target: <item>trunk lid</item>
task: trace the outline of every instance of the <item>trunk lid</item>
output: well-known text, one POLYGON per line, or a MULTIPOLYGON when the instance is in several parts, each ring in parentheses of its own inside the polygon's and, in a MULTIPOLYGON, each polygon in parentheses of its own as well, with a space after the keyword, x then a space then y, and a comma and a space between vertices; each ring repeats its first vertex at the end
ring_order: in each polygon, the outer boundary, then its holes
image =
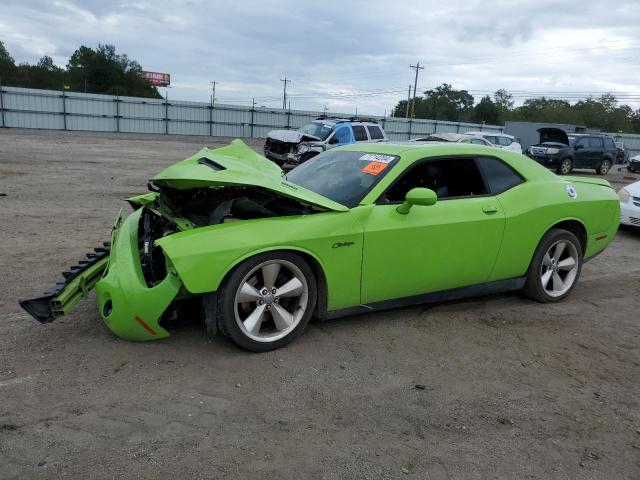
POLYGON ((181 190, 219 186, 248 186, 262 188, 283 196, 334 211, 348 211, 347 207, 314 192, 289 182, 284 178, 282 170, 274 163, 260 155, 240 140, 234 140, 227 146, 213 150, 204 148, 194 155, 165 169, 152 179, 153 184, 181 190))
POLYGON ((568 176, 562 175, 562 179, 572 183, 583 183, 587 184, 598 185, 607 187, 612 188, 610 184, 607 180, 599 178, 588 177, 578 176, 568 176))

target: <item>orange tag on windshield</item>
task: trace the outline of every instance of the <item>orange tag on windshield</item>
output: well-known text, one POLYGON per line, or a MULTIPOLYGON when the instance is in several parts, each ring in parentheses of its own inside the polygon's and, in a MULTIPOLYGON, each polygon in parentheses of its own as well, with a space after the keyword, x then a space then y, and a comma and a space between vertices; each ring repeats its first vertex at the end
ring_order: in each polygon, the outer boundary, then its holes
POLYGON ((364 167, 361 170, 362 173, 365 173, 373 175, 377 175, 385 169, 388 165, 387 163, 373 161, 369 163, 364 167))

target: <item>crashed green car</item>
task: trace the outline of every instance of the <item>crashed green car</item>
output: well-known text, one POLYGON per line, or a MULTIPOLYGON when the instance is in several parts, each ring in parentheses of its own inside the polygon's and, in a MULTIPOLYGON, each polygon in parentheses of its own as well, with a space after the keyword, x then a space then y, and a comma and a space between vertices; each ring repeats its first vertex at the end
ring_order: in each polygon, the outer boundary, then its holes
POLYGON ((150 192, 128 200, 135 210, 124 220, 118 215, 110 240, 64 274, 65 280, 42 296, 22 301, 21 306, 43 323, 66 314, 95 287, 99 311, 107 326, 121 338, 142 341, 168 337, 167 325, 176 317, 179 305, 197 300, 209 334, 222 333, 245 350, 264 351, 280 347, 301 335, 311 317, 328 318, 408 305, 518 289, 539 302, 556 302, 566 297, 576 285, 584 261, 603 251, 615 235, 619 220, 619 199, 606 180, 583 177, 559 177, 521 154, 469 144, 363 144, 346 146, 324 152, 284 176, 280 168, 237 139, 221 149, 205 149, 159 173, 149 184, 150 192))

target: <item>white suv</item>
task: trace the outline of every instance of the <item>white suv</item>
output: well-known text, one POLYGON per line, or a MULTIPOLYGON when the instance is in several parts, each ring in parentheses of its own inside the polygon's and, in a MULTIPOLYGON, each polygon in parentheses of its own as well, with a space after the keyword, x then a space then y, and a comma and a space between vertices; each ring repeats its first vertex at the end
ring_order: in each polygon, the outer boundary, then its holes
POLYGON ((466 132, 466 134, 475 136, 479 136, 485 139, 497 147, 507 150, 512 151, 519 153, 522 153, 522 148, 520 144, 516 141, 515 137, 507 134, 491 132, 480 132, 477 131, 473 132, 466 132))

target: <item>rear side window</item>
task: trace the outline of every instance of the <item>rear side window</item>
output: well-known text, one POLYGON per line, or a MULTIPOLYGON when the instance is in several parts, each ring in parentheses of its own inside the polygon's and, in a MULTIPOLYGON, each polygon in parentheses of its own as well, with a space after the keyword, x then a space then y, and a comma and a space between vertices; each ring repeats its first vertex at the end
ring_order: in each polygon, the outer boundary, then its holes
POLYGON ((478 161, 485 177, 485 179, 492 195, 497 195, 523 182, 523 179, 510 167, 500 160, 492 157, 480 157, 478 161))
POLYGON ((589 140, 589 147, 594 148, 603 148, 603 142, 602 138, 594 137, 590 137, 589 140))
POLYGON ((371 140, 375 140, 382 139, 384 138, 381 129, 377 126, 370 125, 367 127, 368 129, 371 140))
POLYGON ((353 130, 356 142, 357 141, 367 141, 368 139, 364 126, 358 125, 352 125, 353 130))

